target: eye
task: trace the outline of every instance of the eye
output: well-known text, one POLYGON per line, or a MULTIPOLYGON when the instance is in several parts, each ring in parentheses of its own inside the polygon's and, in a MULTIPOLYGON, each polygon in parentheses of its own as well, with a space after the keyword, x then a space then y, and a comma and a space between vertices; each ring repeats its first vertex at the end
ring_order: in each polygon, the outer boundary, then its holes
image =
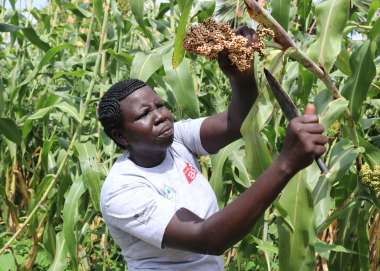
POLYGON ((143 113, 142 113, 136 118, 139 119, 143 118, 149 114, 149 110, 144 110, 143 113))

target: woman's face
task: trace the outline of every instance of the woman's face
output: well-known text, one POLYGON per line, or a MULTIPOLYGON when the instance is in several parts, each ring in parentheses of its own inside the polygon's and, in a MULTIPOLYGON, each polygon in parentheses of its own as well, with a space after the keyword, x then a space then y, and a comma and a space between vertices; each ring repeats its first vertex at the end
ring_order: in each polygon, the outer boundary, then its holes
POLYGON ((174 135, 173 118, 171 112, 166 108, 158 95, 149 86, 145 86, 135 91, 120 102, 120 107, 123 119, 123 128, 122 135, 126 141, 127 144, 132 151, 153 151, 164 150, 172 144, 174 135))

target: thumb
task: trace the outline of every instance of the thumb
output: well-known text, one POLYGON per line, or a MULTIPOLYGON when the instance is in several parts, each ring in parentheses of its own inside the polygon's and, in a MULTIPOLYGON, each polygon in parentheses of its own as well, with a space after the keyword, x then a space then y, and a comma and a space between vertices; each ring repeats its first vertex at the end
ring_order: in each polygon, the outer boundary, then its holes
POLYGON ((316 109, 314 104, 309 103, 309 105, 308 103, 305 109, 304 114, 305 115, 314 115, 316 113, 316 109))

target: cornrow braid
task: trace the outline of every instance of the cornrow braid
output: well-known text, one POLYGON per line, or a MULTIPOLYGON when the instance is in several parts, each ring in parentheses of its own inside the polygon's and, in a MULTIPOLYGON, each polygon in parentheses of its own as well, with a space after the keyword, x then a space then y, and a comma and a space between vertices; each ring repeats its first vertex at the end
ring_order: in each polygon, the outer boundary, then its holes
POLYGON ((120 128, 122 123, 122 116, 119 102, 128 96, 136 90, 146 86, 146 83, 140 80, 136 79, 130 79, 117 82, 108 89, 101 99, 99 103, 97 111, 99 120, 104 128, 105 133, 120 147, 124 149, 126 147, 120 145, 113 137, 111 131, 116 128, 120 128))

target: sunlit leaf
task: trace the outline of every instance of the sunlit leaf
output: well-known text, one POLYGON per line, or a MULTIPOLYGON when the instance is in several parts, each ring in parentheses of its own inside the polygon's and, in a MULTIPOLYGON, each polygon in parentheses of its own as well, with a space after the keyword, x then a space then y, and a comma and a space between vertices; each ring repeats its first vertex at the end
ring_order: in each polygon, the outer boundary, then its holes
POLYGON ((318 24, 318 38, 312 45, 309 50, 309 53, 312 58, 318 61, 318 63, 324 67, 326 71, 329 71, 334 63, 341 49, 341 45, 343 36, 343 30, 347 21, 349 13, 349 1, 345 0, 329 0, 322 2, 316 6, 316 13, 318 24))
POLYGON ((183 47, 183 43, 186 31, 186 26, 189 19, 191 9, 193 1, 194 0, 186 0, 182 9, 181 10, 181 14, 179 23, 176 32, 174 47, 172 62, 173 68, 175 69, 179 66, 182 61, 184 57, 185 51, 183 47))
POLYGON ((130 78, 134 78, 139 79, 146 82, 162 65, 162 56, 154 53, 147 55, 143 53, 140 52, 135 55, 131 67, 130 78))
POLYGON ((198 100, 196 96, 194 83, 193 78, 191 72, 190 62, 188 59, 184 59, 180 65, 175 69, 172 68, 171 57, 171 52, 163 57, 163 62, 166 74, 165 79, 171 87, 176 99, 177 105, 180 111, 182 116, 186 116, 195 118, 199 116, 199 105, 198 100))

